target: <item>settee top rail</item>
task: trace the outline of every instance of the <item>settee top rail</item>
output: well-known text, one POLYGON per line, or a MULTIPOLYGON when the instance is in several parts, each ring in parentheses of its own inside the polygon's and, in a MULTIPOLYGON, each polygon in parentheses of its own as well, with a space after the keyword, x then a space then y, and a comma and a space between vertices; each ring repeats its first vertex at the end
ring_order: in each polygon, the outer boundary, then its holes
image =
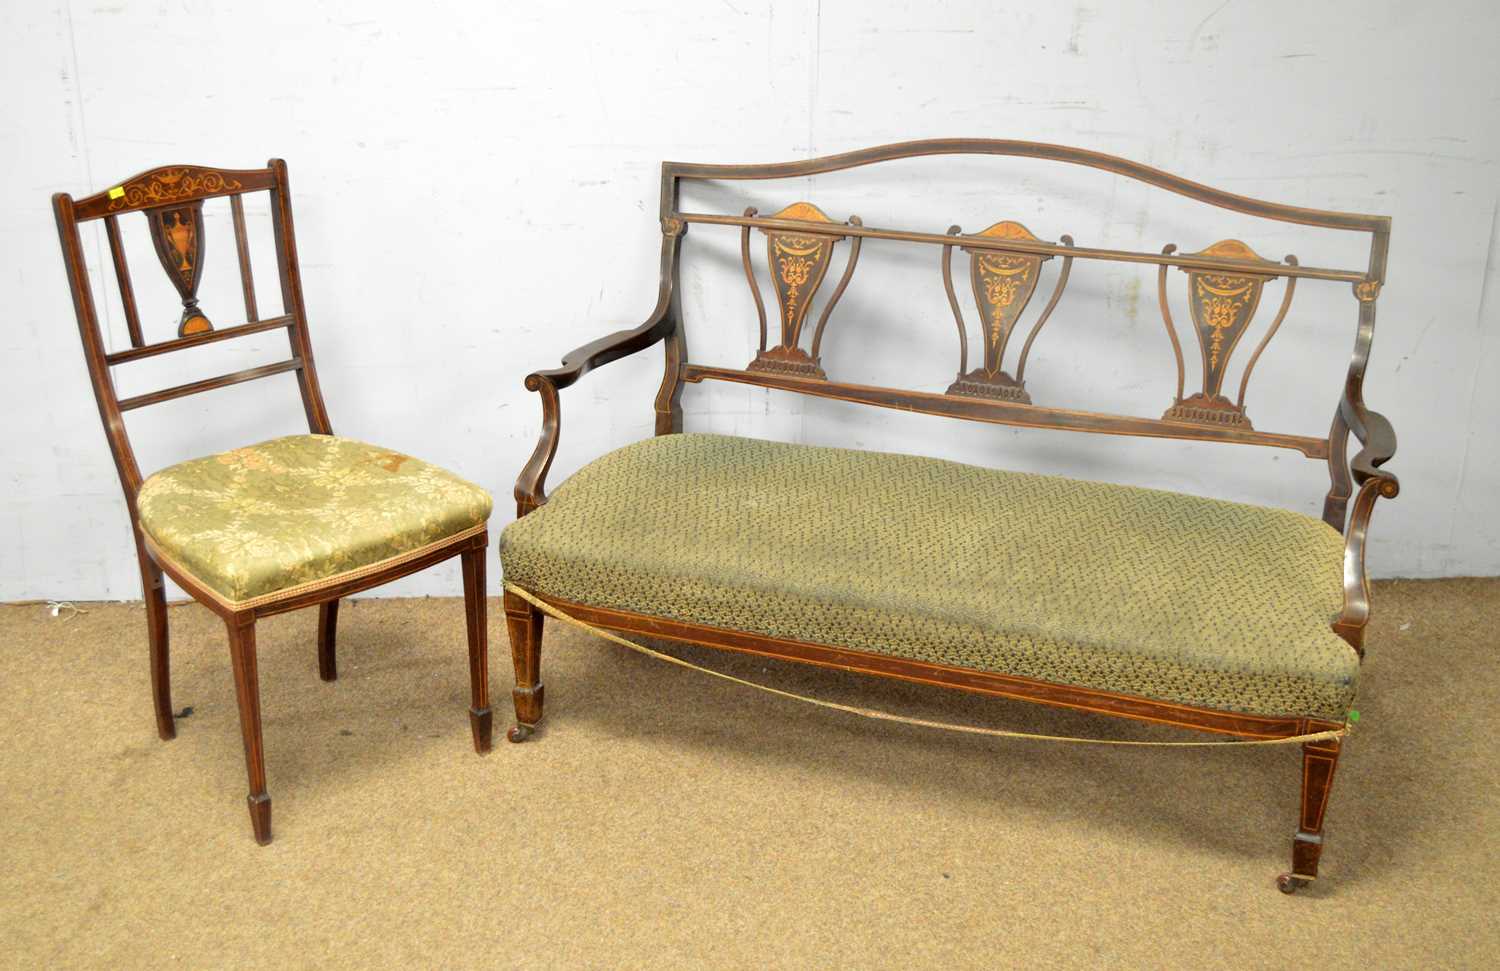
POLYGON ((1138 162, 1095 151, 1053 144, 1007 139, 971 139, 939 138, 904 142, 798 161, 763 164, 727 164, 663 162, 663 176, 668 179, 754 180, 802 177, 838 171, 886 161, 938 155, 993 155, 1057 161, 1113 172, 1214 206, 1274 220, 1341 230, 1388 234, 1391 220, 1388 216, 1312 209, 1270 202, 1207 186, 1138 162))
POLYGON ((850 224, 831 224, 803 220, 724 215, 690 212, 678 212, 670 215, 690 224, 726 225, 809 233, 925 243, 948 246, 958 244, 966 248, 1030 254, 1071 256, 1076 258, 1147 264, 1285 277, 1294 277, 1360 283, 1370 279, 1369 273, 1362 271, 1282 264, 1268 264, 1260 261, 1190 254, 1157 253, 1073 246, 1011 238, 943 234, 889 229, 850 224))

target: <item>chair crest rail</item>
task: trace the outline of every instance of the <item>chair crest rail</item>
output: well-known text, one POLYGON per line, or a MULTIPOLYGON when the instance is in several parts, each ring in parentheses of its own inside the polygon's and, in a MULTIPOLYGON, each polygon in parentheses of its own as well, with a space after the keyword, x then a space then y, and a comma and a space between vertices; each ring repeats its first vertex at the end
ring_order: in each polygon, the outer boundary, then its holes
POLYGON ((73 204, 74 218, 80 222, 126 212, 192 204, 208 198, 274 188, 276 181, 273 169, 232 170, 192 165, 168 165, 143 172, 105 190, 77 200, 73 204))

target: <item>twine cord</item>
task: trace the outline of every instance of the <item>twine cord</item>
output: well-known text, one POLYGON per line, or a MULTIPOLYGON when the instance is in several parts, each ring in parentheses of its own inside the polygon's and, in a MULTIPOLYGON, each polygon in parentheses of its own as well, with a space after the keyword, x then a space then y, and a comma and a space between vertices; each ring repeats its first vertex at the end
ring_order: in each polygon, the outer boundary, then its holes
POLYGON ((825 700, 748 680, 703 666, 641 644, 572 616, 514 584, 505 583, 505 591, 514 594, 554 619, 649 657, 726 681, 795 701, 876 720, 981 736, 1081 744, 1145 747, 1255 746, 1300 744, 1339 739, 1350 734, 1351 726, 1347 721, 1342 728, 1292 736, 1264 739, 1236 739, 1225 741, 1163 741, 1106 739, 1040 734, 945 722, 903 715, 825 700))
POLYGON ((46 606, 50 616, 54 618, 59 618, 64 621, 70 620, 77 616, 89 612, 70 601, 48 600, 46 606))

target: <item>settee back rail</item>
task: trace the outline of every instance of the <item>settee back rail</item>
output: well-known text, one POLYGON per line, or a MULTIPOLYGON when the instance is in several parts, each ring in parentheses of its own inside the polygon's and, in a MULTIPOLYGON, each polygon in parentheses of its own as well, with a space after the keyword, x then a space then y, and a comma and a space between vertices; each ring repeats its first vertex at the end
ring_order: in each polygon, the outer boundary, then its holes
MULTIPOLYGON (((1254 260, 1146 252, 1073 246, 1031 240, 964 236, 960 240, 965 249, 1033 255, 1068 256, 1078 259, 1161 265, 1180 268, 1260 275, 1267 271, 1254 260)), ((691 212, 675 213, 684 223, 744 227, 807 233, 828 232, 827 227, 805 220, 736 216, 691 212)), ((844 236, 951 246, 958 242, 953 235, 852 225, 839 226, 838 232, 844 236)), ((1370 277, 1366 271, 1288 265, 1277 269, 1277 276, 1348 282, 1354 284, 1366 282, 1370 277)))
MULTIPOLYGON (((986 155, 1031 158, 1079 165, 1121 175, 1220 208, 1277 221, 1389 236, 1390 218, 1386 216, 1314 209, 1270 202, 1217 189, 1144 164, 1108 154, 1069 146, 1008 139, 928 139, 889 144, 856 151, 791 162, 760 164, 719 164, 663 162, 662 216, 666 217, 676 206, 675 183, 682 180, 769 180, 819 175, 887 161, 942 155, 986 155)), ((1386 254, 1381 246, 1378 264, 1371 267, 1371 275, 1382 280, 1386 254)))

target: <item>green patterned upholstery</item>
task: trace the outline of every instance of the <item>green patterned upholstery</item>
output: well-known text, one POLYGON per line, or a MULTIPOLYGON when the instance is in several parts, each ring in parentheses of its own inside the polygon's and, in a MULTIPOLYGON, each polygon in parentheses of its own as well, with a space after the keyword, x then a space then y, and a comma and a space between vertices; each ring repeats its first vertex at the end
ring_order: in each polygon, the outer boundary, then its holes
POLYGON ((484 526, 493 506, 487 491, 444 470, 402 454, 346 438, 298 434, 178 464, 155 473, 140 486, 137 503, 141 526, 155 549, 229 603, 244 606, 305 585, 335 579, 362 569, 416 555, 428 546, 484 526))
POLYGON ((631 445, 592 462, 560 486, 545 505, 506 528, 500 543, 505 581, 552 598, 754 633, 1236 712, 1343 720, 1353 698, 1359 660, 1329 626, 1341 606, 1342 535, 1322 522, 1296 513, 1147 489, 985 469, 934 459, 698 434, 672 434, 631 445))

